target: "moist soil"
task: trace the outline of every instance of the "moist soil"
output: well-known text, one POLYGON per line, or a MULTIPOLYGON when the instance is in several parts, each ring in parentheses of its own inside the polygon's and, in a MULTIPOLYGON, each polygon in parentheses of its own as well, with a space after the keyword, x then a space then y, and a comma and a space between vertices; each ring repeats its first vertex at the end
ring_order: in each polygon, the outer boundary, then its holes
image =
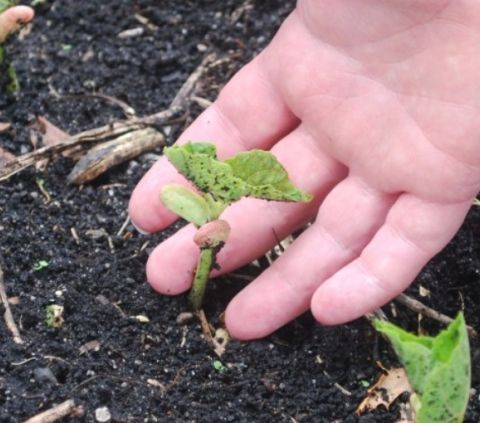
MULTIPOLYGON (((131 190, 161 152, 157 150, 110 170, 94 182, 80 187, 65 183, 74 162, 66 157, 52 161, 45 172, 29 168, 0 184, 0 259, 13 314, 25 343, 16 345, 4 322, 0 319, 0 423, 19 422, 70 398, 84 409, 62 421, 95 422, 95 410, 107 406, 113 422, 395 422, 399 419, 400 401, 362 416, 355 416, 356 407, 382 372, 375 362, 380 361, 387 368, 398 365, 390 348, 364 318, 339 327, 321 327, 308 313, 265 339, 251 342, 231 341, 220 359, 205 341, 197 318, 180 325, 176 317, 190 309, 186 298, 158 296, 145 281, 144 267, 149 251, 176 228, 154 235, 140 235, 130 224, 119 234, 127 215, 127 206, 131 190), (62 326, 56 329, 47 325, 46 308, 53 303, 64 307, 62 326), (40 190, 41 181, 51 200, 40 190)), ((228 60, 205 75, 197 95, 212 100, 231 75, 264 47, 293 6, 293 1, 209 1, 99 0, 84 2, 66 0, 38 2, 37 16, 28 36, 10 42, 6 51, 16 68, 22 90, 9 96, 0 90, 0 121, 12 123, 12 128, 0 135, 0 146, 18 155, 32 150, 29 129, 35 116, 42 116, 71 134, 125 118, 119 105, 87 95, 98 93, 120 99, 144 116, 167 107, 184 81, 207 53, 214 52, 228 60), (142 28, 137 35, 123 38, 117 34, 133 28, 142 28), (139 22, 138 14, 149 21, 139 22)), ((463 308, 468 323, 479 330, 480 310, 480 212, 473 207, 457 237, 426 268, 407 292, 438 311, 453 316, 463 308)), ((229 300, 246 282, 227 276, 210 285, 204 312, 213 326, 221 327, 221 315, 229 300)), ((442 326, 394 302, 383 308, 392 321, 410 330, 435 334, 442 326)), ((473 389, 466 422, 480 422, 478 350, 473 342, 473 389)), ((202 109, 193 103, 181 123, 174 125, 166 137, 169 143, 202 109)), ((261 270, 250 266, 237 272, 253 276, 261 270)))

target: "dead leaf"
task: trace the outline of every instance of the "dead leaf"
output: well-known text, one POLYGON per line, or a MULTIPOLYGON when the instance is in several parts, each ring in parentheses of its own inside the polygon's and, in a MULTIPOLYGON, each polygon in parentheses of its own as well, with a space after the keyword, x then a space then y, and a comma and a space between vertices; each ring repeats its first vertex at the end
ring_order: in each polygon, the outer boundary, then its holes
POLYGON ((44 146, 50 146, 58 144, 66 139, 70 138, 70 135, 50 122, 46 118, 42 116, 37 116, 36 122, 40 131, 43 135, 42 141, 44 146))
MULTIPOLYGON (((37 116, 35 122, 30 129, 30 139, 32 146, 36 149, 39 143, 39 134, 40 132, 43 146, 48 146, 50 147, 59 144, 69 138, 70 138, 69 134, 64 131, 53 124, 43 116, 37 116)), ((36 168, 41 171, 45 170, 48 165, 48 159, 37 161, 36 168)), ((67 153, 63 153, 64 156, 67 156, 67 153)))
POLYGON ((217 355, 217 356, 221 357, 225 351, 228 344, 230 340, 230 336, 227 330, 223 328, 219 328, 215 330, 215 335, 213 338, 214 351, 217 355))
POLYGON ((388 410, 391 405, 402 393, 406 392, 413 393, 413 390, 408 380, 405 370, 402 368, 395 368, 390 370, 384 369, 385 373, 381 375, 378 381, 368 391, 367 395, 358 407, 355 413, 357 416, 376 409, 381 406, 385 407, 388 410))
POLYGON ((7 163, 11 161, 15 160, 16 157, 13 154, 6 150, 1 147, 0 148, 0 168, 4 166, 7 163))

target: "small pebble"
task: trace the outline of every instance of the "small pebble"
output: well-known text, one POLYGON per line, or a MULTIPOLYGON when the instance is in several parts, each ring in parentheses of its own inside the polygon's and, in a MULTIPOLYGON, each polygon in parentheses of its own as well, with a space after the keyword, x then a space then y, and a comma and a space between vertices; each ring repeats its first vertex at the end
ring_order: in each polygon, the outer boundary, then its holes
POLYGON ((105 423, 110 421, 111 419, 111 414, 108 408, 106 407, 100 407, 95 410, 95 418, 97 422, 101 423, 105 423))
POLYGON ((40 367, 34 369, 34 377, 36 382, 41 385, 46 383, 49 382, 53 384, 58 384, 58 381, 55 376, 49 368, 40 368, 40 367))

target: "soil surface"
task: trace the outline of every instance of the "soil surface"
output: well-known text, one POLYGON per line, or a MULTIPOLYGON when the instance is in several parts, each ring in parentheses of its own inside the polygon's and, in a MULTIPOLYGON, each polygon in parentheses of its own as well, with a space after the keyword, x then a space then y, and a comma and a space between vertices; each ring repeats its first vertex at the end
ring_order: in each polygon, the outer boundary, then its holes
MULTIPOLYGON (((338 327, 320 327, 308 313, 266 339, 253 342, 230 342, 220 360, 203 338, 199 323, 195 318, 182 325, 176 322, 178 315, 189 310, 185 297, 166 298, 155 294, 145 281, 144 266, 149 251, 172 231, 144 237, 129 225, 119 234, 127 215, 127 204, 132 189, 161 151, 152 152, 111 170, 94 182, 80 187, 65 184, 73 162, 65 157, 51 162, 45 172, 28 169, 0 184, 0 259, 12 310, 25 344, 17 345, 0 319, 0 423, 20 422, 69 398, 83 406, 83 416, 65 418, 69 422, 94 422, 99 408, 107 407, 113 422, 396 422, 399 416, 399 404, 358 417, 354 414, 367 389, 382 374, 375 361, 379 359, 386 368, 398 364, 388 345, 374 333, 366 318, 338 327), (51 304, 63 306, 63 326, 56 328, 47 326, 46 309, 51 304), (51 200, 39 190, 42 183, 51 200)), ((86 95, 98 93, 120 99, 134 108, 139 116, 165 109, 187 77, 207 53, 214 52, 229 60, 204 77, 198 96, 212 100, 233 72, 263 48, 293 6, 293 1, 170 1, 139 0, 47 1, 37 6, 37 17, 29 35, 8 44, 7 53, 15 65, 22 89, 15 95, 0 94, 0 122, 12 122, 12 129, 0 135, 0 146, 18 155, 32 150, 28 128, 38 114, 71 134, 124 118, 122 109, 110 102, 86 95), (119 32, 141 27, 135 36, 121 38, 119 32)), ((480 210, 473 208, 459 234, 441 254, 430 263, 407 293, 451 317, 463 308, 469 324, 480 330, 480 210), (420 286, 430 291, 429 296, 419 296, 420 286)), ((212 325, 219 328, 226 303, 246 283, 231 276, 210 284, 205 311, 212 325)), ((383 308, 393 322, 411 330, 435 334, 442 326, 395 303, 383 308)), ((474 366, 473 389, 466 422, 480 422, 478 350, 473 344, 474 366)), ((202 109, 197 105, 190 106, 186 120, 169 133, 168 142, 202 109)), ((238 273, 253 275, 259 270, 251 265, 238 273)))

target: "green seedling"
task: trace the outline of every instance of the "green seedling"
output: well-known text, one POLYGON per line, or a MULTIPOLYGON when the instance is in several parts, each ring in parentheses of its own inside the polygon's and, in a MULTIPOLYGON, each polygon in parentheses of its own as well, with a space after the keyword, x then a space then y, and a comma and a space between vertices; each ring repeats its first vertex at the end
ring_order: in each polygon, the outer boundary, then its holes
POLYGON ((35 263, 34 263, 33 267, 33 271, 39 271, 43 269, 48 267, 49 266, 49 262, 46 260, 40 260, 35 263))
POLYGON ((469 344, 465 321, 461 312, 452 323, 435 337, 419 336, 409 333, 394 325, 383 321, 375 321, 375 328, 387 336, 391 343, 399 359, 405 368, 409 380, 415 392, 412 402, 416 411, 416 423, 462 423, 469 397, 471 370, 469 344))
POLYGON ((225 365, 219 360, 214 360, 212 363, 213 368, 218 372, 220 373, 224 373, 227 369, 225 365))
POLYGON ((185 177, 198 189, 199 193, 178 184, 168 184, 161 190, 160 197, 162 202, 169 210, 195 225, 198 229, 194 239, 201 251, 190 295, 191 302, 196 310, 201 308, 204 294, 210 271, 216 266, 216 256, 227 240, 230 232, 230 226, 226 221, 218 219, 226 207, 244 197, 251 197, 268 200, 294 202, 307 202, 313 199, 311 195, 298 189, 290 182, 287 172, 271 153, 260 150, 242 152, 224 161, 218 159, 215 145, 207 143, 188 143, 183 145, 164 148, 164 154, 180 173, 185 177))

